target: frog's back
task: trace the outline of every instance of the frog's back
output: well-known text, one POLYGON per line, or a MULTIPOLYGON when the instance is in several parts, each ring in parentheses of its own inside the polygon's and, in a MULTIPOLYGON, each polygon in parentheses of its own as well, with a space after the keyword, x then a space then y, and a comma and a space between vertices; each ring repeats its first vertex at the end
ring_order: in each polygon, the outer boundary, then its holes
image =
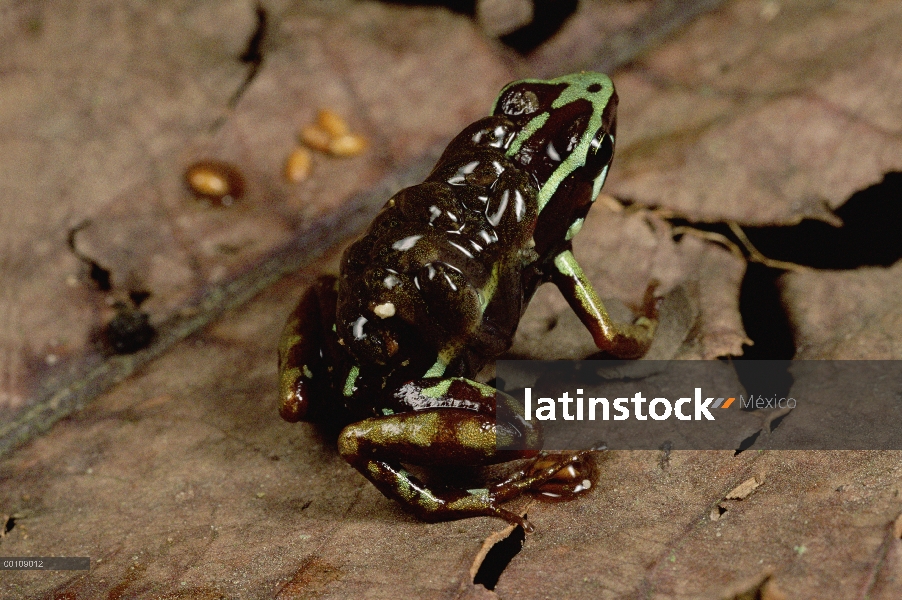
POLYGON ((349 248, 343 260, 339 304, 338 327, 356 338, 354 325, 368 319, 357 331, 385 341, 385 332, 378 320, 366 316, 388 314, 420 332, 420 343, 427 341, 436 351, 451 344, 490 356, 506 349, 512 337, 522 308, 521 250, 530 244, 535 224, 537 187, 532 178, 505 156, 506 146, 516 132, 515 124, 504 117, 493 116, 474 123, 453 140, 426 181, 398 192, 386 205, 362 239, 349 248))
POLYGON ((612 156, 616 99, 610 79, 599 73, 579 73, 548 81, 520 80, 503 88, 491 116, 472 124, 453 140, 426 181, 396 194, 386 205, 365 236, 349 249, 343 260, 338 299, 337 332, 356 358, 369 364, 405 366, 428 349, 447 358, 471 355, 473 365, 508 348, 523 310, 536 287, 553 276, 553 261, 566 254, 603 181, 612 156))

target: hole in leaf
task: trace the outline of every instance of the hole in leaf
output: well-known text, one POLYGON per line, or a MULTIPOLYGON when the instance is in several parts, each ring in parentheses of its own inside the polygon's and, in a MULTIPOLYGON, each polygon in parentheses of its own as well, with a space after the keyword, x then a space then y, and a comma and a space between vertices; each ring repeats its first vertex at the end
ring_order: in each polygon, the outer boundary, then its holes
POLYGON ((111 272, 97 263, 89 259, 90 270, 89 273, 90 278, 94 281, 100 291, 106 292, 112 290, 111 279, 111 272))
POLYGON ((259 71, 264 59, 263 45, 267 34, 267 10, 259 3, 255 8, 256 20, 256 26, 250 36, 245 51, 238 57, 238 61, 249 66, 247 75, 229 100, 229 106, 234 107, 255 78, 259 71))
POLYGON ((750 588, 730 596, 725 600, 765 600, 773 598, 787 598, 788 596, 780 589, 776 585, 771 578, 771 575, 766 575, 761 581, 750 588))
POLYGON ((266 35, 267 25, 267 13, 265 9, 262 5, 258 4, 255 9, 256 13, 256 26, 249 40, 246 48, 239 58, 240 62, 259 66, 263 61, 262 44, 266 35))
POLYGON ((133 290, 128 292, 129 297, 133 304, 135 308, 139 308, 151 295, 150 291, 142 290, 133 290))
POLYGON ((15 523, 16 519, 13 517, 8 517, 3 527, 3 535, 7 534, 15 527, 15 523))
POLYGON ((517 525, 507 537, 495 543, 486 555, 473 579, 473 584, 480 584, 489 590, 494 590, 501 575, 513 559, 522 549, 525 539, 525 531, 522 526, 517 525))
POLYGON ((752 244, 762 253, 769 258, 791 262, 821 269, 853 269, 864 266, 890 266, 902 258, 902 237, 898 233, 902 224, 902 172, 888 172, 882 181, 854 194, 834 212, 843 222, 842 227, 834 227, 821 221, 805 220, 797 225, 788 227, 753 227, 744 229, 752 244))
POLYGON ((150 345, 156 335, 156 330, 150 322, 150 318, 148 314, 122 303, 116 303, 116 315, 100 330, 101 344, 104 350, 113 354, 132 354, 150 345))
POLYGON ((783 272, 757 263, 749 263, 740 291, 740 310, 747 335, 754 341, 754 345, 743 347, 743 355, 740 360, 789 360, 795 355, 795 346, 789 321, 781 301, 777 279, 783 272))
MULTIPOLYGON (((752 244, 767 258, 823 269, 853 269, 865 266, 889 266, 902 259, 902 236, 897 235, 902 225, 902 172, 888 172, 882 182, 855 193, 835 213, 844 223, 839 228, 820 221, 806 219, 794 226, 767 226, 742 228, 752 244)), ((757 263, 749 263, 740 296, 740 307, 746 332, 756 344, 744 347, 743 359, 792 359, 795 352, 791 329, 781 302, 777 279, 783 272, 757 263)), ((689 226, 699 230, 721 234, 734 241, 735 237, 725 223, 703 224, 675 218, 668 221, 675 226, 689 226)))
MULTIPOLYGON (((571 17, 578 7, 578 0, 533 0, 533 20, 528 24, 506 35, 499 37, 500 41, 520 54, 528 54, 534 50, 558 32, 565 22, 571 17)), ((389 4, 409 5, 442 6, 454 12, 474 17, 476 13, 476 0, 385 0, 389 4)))
POLYGON ((722 504, 717 506, 717 508, 719 516, 723 516, 727 511, 728 509, 724 506, 722 504))
POLYGON ((790 413, 788 411, 787 413, 776 418, 771 421, 769 425, 769 430, 771 434, 790 413))
POLYGON ((89 267, 89 277, 94 281, 97 286, 98 290, 105 292, 111 291, 112 287, 111 278, 111 271, 105 268, 91 258, 79 251, 76 245, 76 235, 91 224, 90 220, 86 220, 69 230, 68 235, 68 245, 74 256, 89 267))
MULTIPOLYGON (((740 291, 740 312, 747 335, 754 341, 754 346, 743 345, 743 356, 735 358, 733 364, 740 382, 745 390, 750 404, 753 397, 784 398, 788 396, 794 380, 789 371, 791 360, 795 353, 795 346, 789 321, 781 300, 777 279, 782 272, 757 263, 749 263, 740 291)), ((753 445, 761 432, 759 431, 744 440, 736 450, 734 455, 738 455, 753 445)), ((754 405, 744 405, 741 410, 755 410, 754 405)))
MULTIPOLYGON (((820 220, 806 219, 794 226, 759 226, 742 228, 752 245, 765 256, 771 259, 822 269, 845 270, 868 266, 890 266, 902 258, 902 238, 898 234, 902 221, 902 172, 888 172, 883 181, 855 193, 833 213, 843 221, 842 226, 836 227, 820 220)), ((681 218, 673 218, 668 221, 675 226, 688 226, 698 230, 720 234, 736 242, 736 238, 726 223, 697 223, 681 218)))
POLYGON ((386 0, 387 4, 407 5, 442 6, 454 12, 470 16, 474 16, 476 11, 476 0, 386 0))
POLYGON ((577 10, 578 0, 535 0, 534 7, 534 17, 531 23, 511 33, 501 37, 500 41, 521 54, 528 54, 557 33, 570 16, 577 10))

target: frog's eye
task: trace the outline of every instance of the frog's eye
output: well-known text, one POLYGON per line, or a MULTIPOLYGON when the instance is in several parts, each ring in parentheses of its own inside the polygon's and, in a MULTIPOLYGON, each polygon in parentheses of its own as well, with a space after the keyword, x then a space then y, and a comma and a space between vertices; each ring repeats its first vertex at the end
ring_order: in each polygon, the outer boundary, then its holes
POLYGON ((614 151, 614 140, 612 135, 603 129, 600 129, 592 140, 586 159, 586 172, 594 176, 601 172, 612 160, 614 151))

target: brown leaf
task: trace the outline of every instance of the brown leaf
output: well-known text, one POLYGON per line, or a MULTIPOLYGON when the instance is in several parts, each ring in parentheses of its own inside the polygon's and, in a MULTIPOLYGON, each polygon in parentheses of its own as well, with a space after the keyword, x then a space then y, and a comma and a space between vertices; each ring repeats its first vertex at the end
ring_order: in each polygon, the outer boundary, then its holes
MULTIPOLYGON (((263 60, 254 78, 230 107, 249 70, 237 60, 257 24, 247 3, 150 7, 19 3, 5 13, 0 193, 8 203, 0 213, 0 379, 4 417, 24 413, 38 386, 63 386, 64 376, 95 360, 87 340, 109 308, 65 243, 68 228, 89 218, 78 249, 111 270, 114 287, 147 286, 152 320, 190 312, 201 293, 230 293, 229 285, 313 225, 348 210, 350 199, 486 112, 498 88, 525 64, 548 72, 606 46, 597 30, 618 31, 657 9, 653 3, 580 3, 579 14, 526 64, 502 55, 464 17, 443 10, 340 1, 270 8, 263 60), (344 160, 315 156, 312 176, 298 185, 283 181, 281 170, 300 126, 333 109, 371 143, 365 154, 344 160), (191 199, 181 180, 183 167, 200 158, 234 162, 248 182, 244 199, 228 210, 191 199)), ((91 572, 6 573, 0 584, 4 595, 45 597, 496 597, 472 581, 471 566, 503 525, 487 518, 435 524, 420 523, 384 497, 338 456, 331 436, 307 424, 289 425, 276 417, 274 346, 285 317, 315 273, 313 269, 283 281, 143 369, 139 374, 0 462, 0 512, 11 515, 2 542, 4 555, 91 555, 91 572)), ((694 219, 789 224, 807 215, 830 221, 832 207, 899 164, 899 3, 785 3, 737 0, 614 76, 621 96, 618 154, 608 189, 621 198, 668 210, 644 210, 601 199, 575 243, 578 257, 614 315, 629 320, 652 279, 662 281, 662 321, 653 357, 710 358, 740 354, 746 339, 737 299, 746 263, 711 241, 676 233, 663 215, 678 213, 694 219)), ((900 453, 748 451, 609 452, 599 456, 600 484, 572 503, 530 505, 528 515, 537 529, 500 577, 497 597, 795 598, 900 597, 900 453)), ((898 355, 897 266, 853 272, 803 272, 783 276, 781 286, 801 358, 893 358, 898 355)), ((545 358, 591 354, 592 341, 551 285, 544 286, 523 319, 515 351, 545 358)), ((335 269, 335 253, 318 268, 335 269)))
POLYGON ((902 86, 902 67, 892 57, 902 55, 902 38, 898 34, 899 5, 889 2, 850 5, 846 10, 825 10, 817 2, 777 3, 743 0, 698 19, 677 38, 616 79, 621 101, 617 167, 612 170, 608 192, 649 205, 663 206, 697 221, 732 220, 747 224, 793 224, 806 217, 837 222, 828 211, 842 204, 852 193, 880 180, 886 171, 902 168, 902 144, 898 136, 902 115, 902 104, 892 91, 902 86))
POLYGON ((788 313, 797 347, 796 358, 849 360, 864 359, 897 359, 902 357, 902 316, 898 309, 899 297, 902 292, 902 262, 887 268, 861 268, 854 271, 809 271, 784 275, 781 279, 782 297, 788 313))

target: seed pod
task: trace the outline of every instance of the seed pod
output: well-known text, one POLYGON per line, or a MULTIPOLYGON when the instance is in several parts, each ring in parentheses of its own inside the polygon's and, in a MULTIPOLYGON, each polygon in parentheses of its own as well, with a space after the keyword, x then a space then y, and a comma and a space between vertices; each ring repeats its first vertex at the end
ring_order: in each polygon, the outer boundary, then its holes
POLYGON ((301 129, 300 137, 302 142, 311 148, 317 150, 327 153, 332 142, 332 137, 328 131, 318 125, 308 125, 301 129))
POLYGON ((349 129, 347 124, 342 117, 332 110, 327 109, 319 110, 317 122, 320 127, 327 132, 334 138, 339 138, 349 133, 349 129))
POLYGON ((297 148, 291 153, 286 161, 284 172, 285 179, 292 183, 298 183, 306 179, 309 175, 311 167, 311 152, 305 148, 297 148))
POLYGON ((244 192, 244 180, 238 169, 228 163, 217 161, 201 161, 190 166, 186 171, 184 176, 187 187, 197 196, 205 198, 216 204, 223 206, 229 206, 235 201, 241 198, 244 192))
POLYGON ((328 149, 329 153, 338 157, 350 157, 358 155, 364 151, 368 145, 368 141, 362 136, 352 134, 348 134, 333 140, 328 149))

